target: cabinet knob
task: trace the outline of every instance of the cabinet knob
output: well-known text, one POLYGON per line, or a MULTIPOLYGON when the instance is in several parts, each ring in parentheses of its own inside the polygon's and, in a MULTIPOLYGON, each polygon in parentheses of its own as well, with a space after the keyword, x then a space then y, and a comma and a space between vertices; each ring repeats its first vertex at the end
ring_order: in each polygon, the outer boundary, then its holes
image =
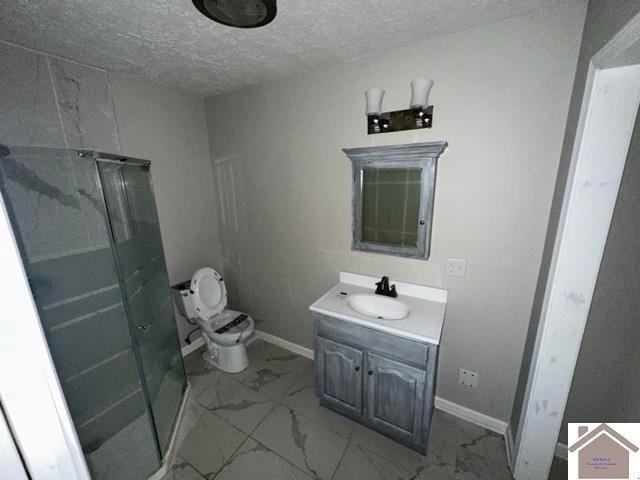
POLYGON ((368 373, 368 375, 371 375, 369 376, 373 375, 373 370, 369 370, 368 373))
POLYGON ((355 369, 356 372, 359 372, 360 371, 360 367, 358 366, 356 366, 355 369))

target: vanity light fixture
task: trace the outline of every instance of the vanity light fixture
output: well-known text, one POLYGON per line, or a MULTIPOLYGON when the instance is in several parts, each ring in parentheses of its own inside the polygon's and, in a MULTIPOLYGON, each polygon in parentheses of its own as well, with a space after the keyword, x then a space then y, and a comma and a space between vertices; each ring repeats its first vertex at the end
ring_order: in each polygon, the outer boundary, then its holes
POLYGON ((365 92, 368 134, 386 133, 407 130, 431 128, 433 121, 433 106, 428 105, 429 95, 433 84, 433 80, 420 78, 411 81, 411 100, 409 109, 386 112, 382 112, 381 104, 385 92, 381 89, 370 89, 365 92))
POLYGON ((195 7, 204 15, 218 23, 232 27, 243 28, 253 28, 263 26, 269 23, 275 18, 277 11, 276 0, 193 0, 195 7))

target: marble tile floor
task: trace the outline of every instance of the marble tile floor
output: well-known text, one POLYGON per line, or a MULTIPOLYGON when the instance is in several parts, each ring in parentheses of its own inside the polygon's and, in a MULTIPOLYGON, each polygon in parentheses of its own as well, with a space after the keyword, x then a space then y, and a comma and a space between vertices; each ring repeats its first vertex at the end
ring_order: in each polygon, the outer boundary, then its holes
POLYGON ((439 411, 434 412, 428 456, 423 456, 338 414, 319 406, 314 393, 313 362, 268 343, 256 339, 248 348, 251 364, 248 369, 239 374, 230 375, 209 367, 201 358, 201 349, 185 357, 185 365, 192 387, 192 394, 179 435, 175 460, 164 480, 388 480, 474 480, 479 479, 510 480, 502 436, 439 411))

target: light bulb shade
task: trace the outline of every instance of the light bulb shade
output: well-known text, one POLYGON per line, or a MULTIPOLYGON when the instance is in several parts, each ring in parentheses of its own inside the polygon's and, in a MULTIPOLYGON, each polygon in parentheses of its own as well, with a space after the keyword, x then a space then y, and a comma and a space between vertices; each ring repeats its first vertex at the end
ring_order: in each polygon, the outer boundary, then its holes
POLYGON ((373 115, 380 115, 382 112, 382 101, 385 91, 381 89, 370 89, 365 91, 366 105, 366 113, 368 116, 373 115))
POLYGON ((429 79, 416 79, 411 82, 411 90, 412 94, 411 97, 410 108, 424 108, 428 106, 429 97, 430 91, 433 85, 433 80, 429 79))

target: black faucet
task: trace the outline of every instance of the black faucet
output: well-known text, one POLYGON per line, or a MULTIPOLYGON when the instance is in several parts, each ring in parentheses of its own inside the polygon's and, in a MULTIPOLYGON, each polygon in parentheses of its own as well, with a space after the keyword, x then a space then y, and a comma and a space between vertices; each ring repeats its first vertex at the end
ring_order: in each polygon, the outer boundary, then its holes
POLYGON ((390 287, 389 284, 389 279, 386 275, 381 278, 381 281, 376 283, 376 287, 375 294, 396 298, 397 297, 396 286, 394 285, 390 287))

